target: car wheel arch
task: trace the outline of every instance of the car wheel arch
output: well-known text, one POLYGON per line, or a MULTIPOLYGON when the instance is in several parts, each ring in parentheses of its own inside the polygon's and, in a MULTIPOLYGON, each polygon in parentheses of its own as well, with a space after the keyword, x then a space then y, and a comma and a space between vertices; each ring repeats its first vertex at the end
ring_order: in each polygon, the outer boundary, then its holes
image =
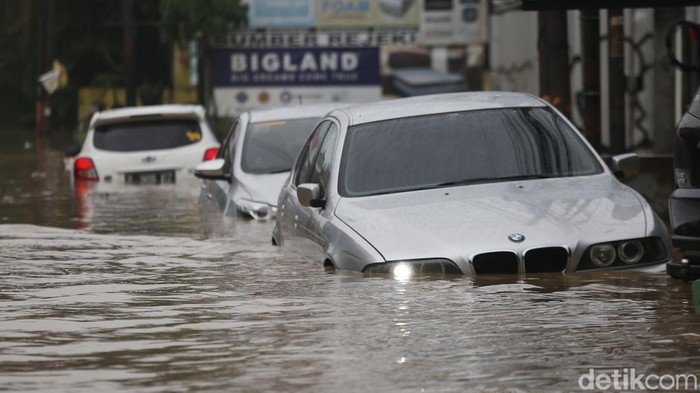
POLYGON ((337 269, 334 262, 329 258, 326 258, 323 263, 323 265, 324 269, 329 270, 337 270, 337 269))

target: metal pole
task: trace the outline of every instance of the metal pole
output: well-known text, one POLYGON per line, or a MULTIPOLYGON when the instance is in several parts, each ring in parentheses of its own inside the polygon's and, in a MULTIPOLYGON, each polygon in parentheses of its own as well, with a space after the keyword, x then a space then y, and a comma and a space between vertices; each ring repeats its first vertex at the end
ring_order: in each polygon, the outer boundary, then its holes
POLYGON ((601 108, 600 85, 600 31, 599 10, 594 10, 590 11, 581 11, 582 60, 583 78, 583 95, 584 111, 583 116, 585 132, 591 144, 598 150, 601 144, 601 108))
MULTIPOLYGON (((44 55, 45 41, 46 37, 45 28, 45 10, 45 0, 38 0, 36 4, 36 9, 37 13, 36 17, 37 23, 37 43, 36 47, 37 51, 37 71, 35 74, 36 79, 40 75, 45 72, 44 55)), ((36 85, 35 123, 35 130, 37 143, 38 142, 43 139, 45 129, 44 128, 44 92, 39 82, 37 80, 36 85)))
POLYGON ((661 154, 672 154, 675 138, 675 131, 676 117, 674 109, 675 105, 675 70, 668 58, 665 37, 665 33, 671 23, 684 17, 684 8, 654 8, 654 36, 653 43, 654 47, 653 94, 652 138, 654 152, 661 154))
POLYGON ((569 65, 567 15, 566 11, 544 11, 538 13, 539 36, 538 41, 540 88, 540 96, 555 106, 567 116, 571 115, 571 95, 569 65))
POLYGON ((135 34, 134 7, 133 0, 122 0, 122 13, 124 33, 124 50, 126 65, 126 106, 136 106, 135 80, 134 42, 135 34))
MULTIPOLYGON (((45 40, 45 49, 44 66, 45 70, 51 69, 54 57, 53 42, 53 30, 54 8, 54 0, 46 0, 46 17, 45 40)), ((51 95, 45 93, 44 98, 44 133, 51 133, 51 125, 52 101, 51 95)))
POLYGON ((608 13, 608 26, 609 30, 608 37, 608 54, 609 114, 610 136, 610 152, 614 154, 626 151, 625 130, 625 84, 624 61, 624 22, 622 9, 611 9, 608 13))

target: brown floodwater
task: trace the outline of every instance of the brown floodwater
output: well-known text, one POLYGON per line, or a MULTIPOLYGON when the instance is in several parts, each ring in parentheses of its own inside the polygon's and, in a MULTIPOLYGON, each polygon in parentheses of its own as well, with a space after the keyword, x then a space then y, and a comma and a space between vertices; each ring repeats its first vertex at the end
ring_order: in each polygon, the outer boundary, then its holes
POLYGON ((23 391, 308 391, 577 391, 579 376, 590 368, 609 369, 633 368, 639 373, 700 374, 700 316, 694 315, 689 284, 668 278, 664 272, 613 271, 582 274, 515 277, 394 280, 348 272, 326 272, 320 265, 303 262, 269 245, 271 223, 225 220, 198 206, 198 183, 177 186, 94 189, 73 186, 58 153, 37 154, 21 147, 0 155, 0 390, 23 391))

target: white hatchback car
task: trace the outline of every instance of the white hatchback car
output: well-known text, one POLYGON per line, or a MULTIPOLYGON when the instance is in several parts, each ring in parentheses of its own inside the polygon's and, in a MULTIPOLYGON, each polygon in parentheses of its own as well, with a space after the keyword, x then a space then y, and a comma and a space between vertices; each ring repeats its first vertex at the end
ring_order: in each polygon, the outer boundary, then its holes
POLYGON ((196 169, 195 175, 205 180, 201 200, 220 211, 226 216, 241 216, 262 220, 274 217, 279 193, 302 147, 320 119, 331 111, 351 104, 332 103, 334 104, 319 104, 250 111, 242 113, 235 121, 224 141, 221 151, 217 159, 200 164, 196 169))
POLYGON ((195 168, 201 161, 215 158, 218 153, 219 143, 206 121, 205 110, 201 106, 185 105, 160 105, 109 110, 96 113, 91 120, 86 139, 80 152, 73 162, 73 172, 75 181, 97 181, 119 184, 150 184, 173 183, 180 179, 192 177, 195 168))

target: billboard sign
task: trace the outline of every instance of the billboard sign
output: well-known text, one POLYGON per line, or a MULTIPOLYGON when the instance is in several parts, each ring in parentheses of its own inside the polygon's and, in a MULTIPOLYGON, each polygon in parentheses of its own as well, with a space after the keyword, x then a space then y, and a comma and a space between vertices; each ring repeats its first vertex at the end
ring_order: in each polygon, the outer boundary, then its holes
POLYGON ((359 28, 394 27, 418 27, 419 21, 419 0, 253 0, 248 2, 248 25, 253 28, 277 29, 300 28, 336 28, 340 27, 359 28))
POLYGON ((379 47, 314 47, 276 48, 216 48, 212 50, 212 65, 214 80, 214 93, 218 109, 225 114, 232 115, 246 109, 305 103, 344 101, 353 102, 378 100, 381 96, 379 47))
POLYGON ((315 15, 315 0, 255 0, 250 2, 248 9, 248 26, 255 28, 307 28, 312 27, 316 24, 315 15))
POLYGON ((379 85, 379 48, 370 48, 240 48, 214 49, 212 55, 215 86, 252 86, 329 85, 379 85))
POLYGON ((316 0, 316 9, 317 27, 322 28, 353 27, 353 28, 402 26, 407 27, 418 27, 418 0, 316 0))
POLYGON ((421 10, 421 16, 418 39, 421 44, 438 46, 483 43, 486 39, 486 0, 420 0, 421 10))

